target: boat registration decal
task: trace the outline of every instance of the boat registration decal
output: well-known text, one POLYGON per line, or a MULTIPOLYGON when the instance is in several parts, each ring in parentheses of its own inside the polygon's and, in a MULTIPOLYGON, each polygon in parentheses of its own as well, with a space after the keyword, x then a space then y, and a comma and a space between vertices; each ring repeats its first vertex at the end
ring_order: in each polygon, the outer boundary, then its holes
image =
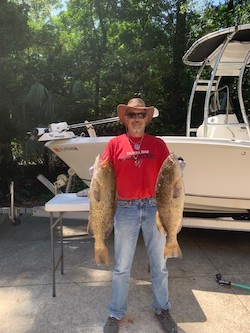
POLYGON ((58 148, 60 147, 55 147, 54 146, 53 151, 57 153, 59 152, 70 151, 77 151, 78 149, 77 147, 73 146, 67 146, 66 147, 58 148))

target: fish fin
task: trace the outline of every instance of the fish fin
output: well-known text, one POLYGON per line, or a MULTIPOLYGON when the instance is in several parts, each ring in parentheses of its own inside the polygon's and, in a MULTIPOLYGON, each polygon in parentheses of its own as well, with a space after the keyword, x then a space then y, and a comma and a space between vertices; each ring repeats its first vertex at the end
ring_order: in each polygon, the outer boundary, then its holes
POLYGON ((178 243, 177 239, 174 241, 170 242, 169 243, 167 239, 166 241, 164 251, 164 258, 182 258, 182 252, 178 243))
POLYGON ((102 159, 104 158, 100 159, 100 164, 98 165, 102 168, 105 168, 110 166, 110 162, 109 157, 105 157, 107 158, 102 159))
POLYGON ((174 187, 173 194, 173 198, 178 198, 180 196, 181 192, 179 188, 177 188, 179 187, 175 185, 174 187))
POLYGON ((100 191, 96 189, 93 191, 93 193, 95 200, 99 202, 101 199, 100 191))
POLYGON ((93 232, 91 220, 89 219, 87 226, 87 232, 90 236, 94 237, 94 232, 93 232))
POLYGON ((109 264, 110 261, 108 248, 104 242, 95 242, 94 250, 95 252, 95 260, 97 265, 102 264, 109 264))
POLYGON ((181 195, 182 191, 182 189, 179 182, 182 177, 179 179, 177 179, 179 180, 175 183, 173 191, 173 198, 177 198, 181 195))
POLYGON ((177 232, 178 234, 180 232, 182 228, 182 224, 181 224, 178 229, 177 232))
POLYGON ((162 224, 160 218, 159 213, 160 212, 156 211, 156 223, 158 230, 162 233, 160 234, 166 235, 166 232, 162 224))
POLYGON ((110 235, 113 230, 113 224, 114 226, 113 220, 109 220, 111 221, 109 222, 107 228, 105 232, 104 239, 107 239, 110 235))

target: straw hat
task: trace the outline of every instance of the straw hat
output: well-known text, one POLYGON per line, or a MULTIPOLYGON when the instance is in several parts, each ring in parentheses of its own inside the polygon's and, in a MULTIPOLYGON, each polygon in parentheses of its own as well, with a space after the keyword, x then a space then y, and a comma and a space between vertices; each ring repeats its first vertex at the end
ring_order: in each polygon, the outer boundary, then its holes
POLYGON ((117 113, 119 117, 121 122, 125 125, 127 124, 126 117, 126 113, 130 111, 131 110, 140 112, 142 111, 146 111, 147 113, 147 121, 146 125, 148 125, 152 119, 153 117, 157 117, 159 115, 159 111, 153 106, 148 106, 150 107, 145 106, 145 102, 140 98, 133 98, 126 104, 119 104, 117 107, 117 113))

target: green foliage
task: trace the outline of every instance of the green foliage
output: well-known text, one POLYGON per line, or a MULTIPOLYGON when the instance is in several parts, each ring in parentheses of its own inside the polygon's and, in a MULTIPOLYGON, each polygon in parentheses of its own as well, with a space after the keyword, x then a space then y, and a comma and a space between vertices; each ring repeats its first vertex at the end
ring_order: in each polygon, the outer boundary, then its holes
POLYGON ((48 123, 54 119, 54 114, 55 106, 53 102, 53 98, 52 94, 48 90, 48 89, 39 82, 35 82, 31 87, 25 98, 24 105, 24 116, 29 117, 29 123, 33 123, 33 126, 35 126, 35 120, 38 124, 40 118, 43 122, 48 123), (33 122, 30 122, 31 118, 33 122))
POLYGON ((12 118, 12 115, 8 109, 2 106, 2 108, 0 105, 0 115, 1 123, 5 126, 2 126, 0 133, 0 144, 8 144, 12 140, 15 135, 16 131, 16 128, 12 118))
POLYGON ((0 5, 0 32, 1 40, 0 57, 4 57, 24 49, 28 46, 28 34, 29 32, 27 26, 27 6, 23 5, 22 6, 18 6, 12 2, 5 0, 1 0, 0 5))
POLYGON ((43 164, 44 162, 45 149, 43 143, 38 141, 37 138, 31 135, 31 137, 25 142, 24 155, 24 161, 25 159, 26 163, 30 163, 43 164))

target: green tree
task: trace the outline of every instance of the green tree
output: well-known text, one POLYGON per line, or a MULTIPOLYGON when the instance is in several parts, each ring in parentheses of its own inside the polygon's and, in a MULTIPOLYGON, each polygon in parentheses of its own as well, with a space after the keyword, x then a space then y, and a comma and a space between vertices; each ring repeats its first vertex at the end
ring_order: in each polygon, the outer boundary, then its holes
POLYGON ((17 103, 18 97, 18 93, 20 89, 20 82, 22 74, 20 70, 22 66, 19 61, 18 56, 28 45, 29 30, 27 24, 27 8, 24 4, 19 6, 6 0, 2 0, 0 3, 0 42, 1 46, 0 51, 0 116, 1 120, 0 125, 0 195, 2 199, 4 192, 8 190, 8 182, 13 174, 16 165, 13 161, 11 149, 11 142, 17 134, 18 125, 15 123, 14 113, 17 103))

